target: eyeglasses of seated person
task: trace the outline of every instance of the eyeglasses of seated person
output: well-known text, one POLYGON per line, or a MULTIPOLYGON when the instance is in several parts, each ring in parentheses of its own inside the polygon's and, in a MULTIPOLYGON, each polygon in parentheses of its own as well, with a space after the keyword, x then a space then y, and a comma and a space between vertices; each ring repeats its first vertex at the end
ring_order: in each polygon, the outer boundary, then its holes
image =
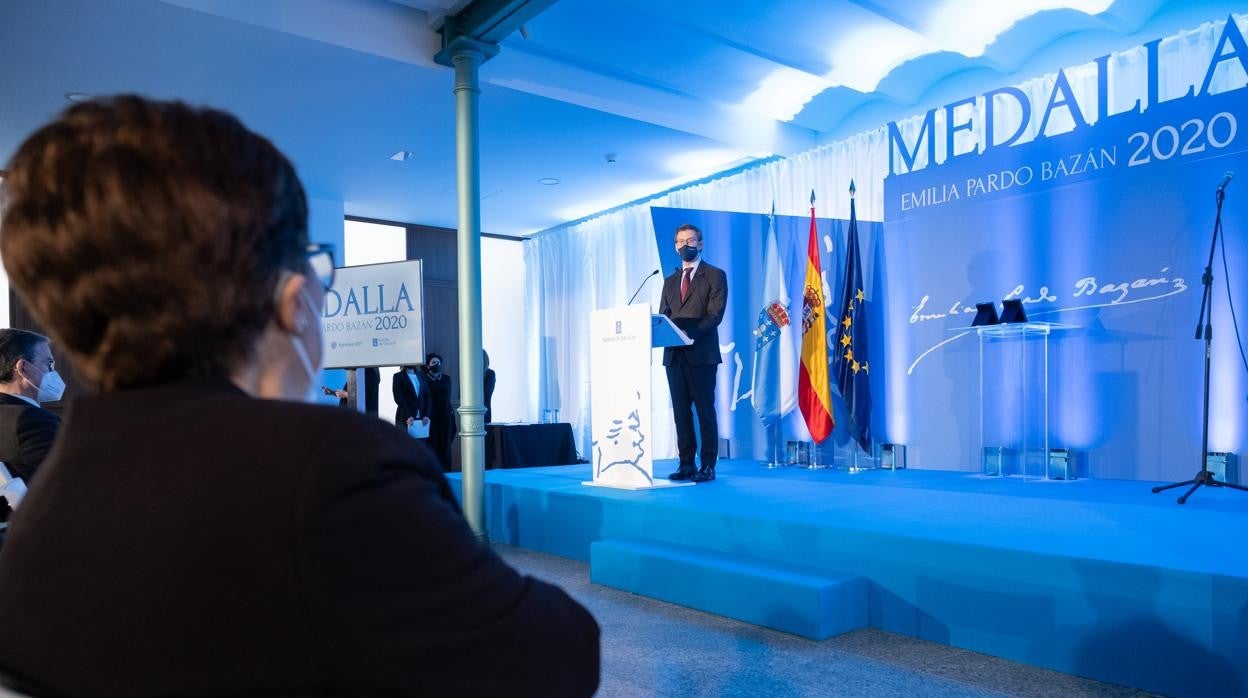
POLYGON ((592 616, 561 589, 513 571, 469 530, 440 467, 425 447, 377 418, 302 402, 321 385, 323 302, 335 269, 331 248, 309 242, 306 196, 292 165, 273 145, 225 112, 125 96, 76 104, 24 140, 7 166, 0 252, 11 284, 91 393, 71 400, 54 447, 11 521, 0 565, 0 682, 33 695, 512 695, 591 695, 599 677, 599 630, 592 616))
POLYGON ((335 275, 335 262, 333 252, 334 248, 331 244, 319 243, 313 243, 308 245, 305 251, 309 268, 326 292, 333 287, 335 275))

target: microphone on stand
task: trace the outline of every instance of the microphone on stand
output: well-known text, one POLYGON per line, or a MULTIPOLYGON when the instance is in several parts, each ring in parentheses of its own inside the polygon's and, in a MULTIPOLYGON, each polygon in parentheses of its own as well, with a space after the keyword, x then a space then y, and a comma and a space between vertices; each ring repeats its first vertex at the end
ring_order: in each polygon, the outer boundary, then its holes
POLYGON ((1234 173, 1233 171, 1227 171, 1224 176, 1220 184, 1217 189, 1217 194, 1223 194, 1230 181, 1233 179, 1234 173))
POLYGON ((626 305, 631 305, 632 303, 645 285, 648 280, 654 276, 660 273, 660 269, 656 269, 648 275, 641 283, 626 305))

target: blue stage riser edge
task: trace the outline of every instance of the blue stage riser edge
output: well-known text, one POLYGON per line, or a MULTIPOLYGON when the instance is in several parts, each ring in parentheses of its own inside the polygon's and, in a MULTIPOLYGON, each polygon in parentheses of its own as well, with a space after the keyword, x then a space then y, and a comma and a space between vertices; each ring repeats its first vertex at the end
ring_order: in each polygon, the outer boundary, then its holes
POLYGON ((995 548, 767 518, 766 512, 696 511, 665 505, 656 497, 639 501, 627 493, 555 489, 513 483, 487 485, 487 521, 492 541, 588 562, 593 541, 639 537, 676 544, 697 541, 700 547, 832 571, 852 572, 868 579, 868 619, 873 627, 1095 679, 1173 695, 1236 695, 1248 690, 1248 579, 995 548))
POLYGON ((860 577, 800 569, 793 566, 707 552, 685 546, 676 546, 632 539, 597 541, 591 545, 590 581, 680 605, 819 640, 867 627, 867 583, 860 577))

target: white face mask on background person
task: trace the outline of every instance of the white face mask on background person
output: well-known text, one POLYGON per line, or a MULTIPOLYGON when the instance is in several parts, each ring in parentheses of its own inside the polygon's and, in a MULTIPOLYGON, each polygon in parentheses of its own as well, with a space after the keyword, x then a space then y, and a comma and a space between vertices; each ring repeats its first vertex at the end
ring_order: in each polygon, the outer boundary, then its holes
POLYGON ((42 403, 59 401, 63 395, 65 388, 65 382, 54 369, 44 374, 39 383, 36 401, 42 403))
MULTIPOLYGON (((65 388, 64 381, 54 368, 47 368, 37 382, 32 380, 28 377, 22 375, 26 382, 36 389, 37 393, 35 400, 40 403, 55 402, 62 398, 65 388)), ((26 361, 27 366, 37 366, 37 363, 26 361)))

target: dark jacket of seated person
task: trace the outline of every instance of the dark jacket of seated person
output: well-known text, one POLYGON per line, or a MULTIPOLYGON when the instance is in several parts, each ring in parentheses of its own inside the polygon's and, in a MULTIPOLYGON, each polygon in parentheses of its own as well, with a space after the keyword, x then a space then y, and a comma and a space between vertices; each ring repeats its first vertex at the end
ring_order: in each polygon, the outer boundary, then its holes
POLYGON ((309 242, 305 193, 288 159, 228 113, 118 96, 76 104, 21 145, 9 164, 0 254, 11 282, 93 393, 71 401, 56 444, 13 519, 0 558, 0 674, 25 694, 79 696, 502 695, 589 696, 599 683, 599 630, 590 614, 556 586, 521 575, 473 536, 431 452, 380 420, 349 411, 300 403, 322 386, 325 296, 334 281, 333 249, 309 242))
POLYGON ((0 661, 74 695, 158 695, 339 690, 346 694, 569 695, 593 693, 598 677, 598 629, 592 617, 559 588, 518 574, 471 535, 438 464, 407 436, 375 418, 331 408, 251 398, 226 381, 203 381, 84 397, 72 402, 58 448, 15 516, 0 564, 0 661))

